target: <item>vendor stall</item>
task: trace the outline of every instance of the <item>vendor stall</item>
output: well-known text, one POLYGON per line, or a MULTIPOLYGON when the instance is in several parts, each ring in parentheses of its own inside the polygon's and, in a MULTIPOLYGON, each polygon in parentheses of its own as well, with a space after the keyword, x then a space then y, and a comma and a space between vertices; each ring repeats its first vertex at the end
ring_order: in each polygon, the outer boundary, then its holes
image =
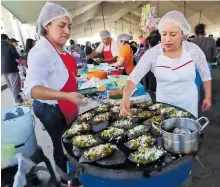
MULTIPOLYGON (((179 143, 184 147, 187 142, 180 142, 185 137, 194 136, 202 130, 208 123, 208 119, 203 127, 200 125, 189 125, 195 123, 196 118, 191 114, 180 108, 161 103, 154 104, 148 100, 138 100, 133 98, 131 104, 131 111, 132 115, 129 119, 119 118, 119 110, 120 100, 110 101, 103 105, 99 106, 80 115, 74 123, 74 126, 68 127, 64 132, 62 140, 70 162, 76 167, 76 172, 84 187, 97 187, 124 186, 128 187, 141 186, 151 186, 158 187, 162 185, 172 187, 180 187, 182 183, 186 180, 192 170, 193 162, 193 158, 196 154, 199 145, 198 143, 196 149, 192 149, 187 152, 179 146, 179 151, 165 147, 164 142, 164 136, 160 132, 167 133, 171 135, 178 136, 180 141, 179 143), (186 128, 182 128, 177 120, 172 129, 167 129, 166 126, 154 125, 155 121, 159 123, 172 119, 183 118, 190 121, 184 123, 186 128)), ((196 143, 201 142, 200 135, 196 139, 196 143)), ((175 143, 171 142, 172 146, 175 143)))
MULTIPOLYGON (((128 76, 124 75, 122 75, 122 71, 121 69, 117 69, 113 67, 106 63, 102 63, 97 65, 89 64, 79 69, 80 78, 78 80, 78 85, 79 91, 96 87, 98 89, 99 93, 99 98, 104 100, 108 98, 113 99, 122 99, 123 89, 125 86, 128 76), (101 93, 106 92, 106 96, 101 93)), ((132 94, 133 97, 137 96, 141 96, 146 95, 149 99, 150 97, 146 92, 146 90, 142 84, 139 84, 136 89, 132 94)))

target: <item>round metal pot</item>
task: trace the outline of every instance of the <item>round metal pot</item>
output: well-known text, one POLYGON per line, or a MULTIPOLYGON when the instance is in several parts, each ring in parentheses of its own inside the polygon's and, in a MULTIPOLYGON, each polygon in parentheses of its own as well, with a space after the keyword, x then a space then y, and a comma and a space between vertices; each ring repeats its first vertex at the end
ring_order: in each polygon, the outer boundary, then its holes
POLYGON ((184 118, 176 118, 168 119, 160 123, 160 130, 162 134, 163 145, 166 150, 173 153, 180 154, 189 154, 194 152, 198 150, 199 145, 200 141, 200 135, 202 134, 202 130, 208 125, 209 121, 206 117, 202 117, 197 120, 196 121, 192 119, 184 118), (192 132, 189 134, 176 134, 172 133, 175 128, 187 128, 192 132), (202 125, 199 123, 202 119, 206 122, 202 125))

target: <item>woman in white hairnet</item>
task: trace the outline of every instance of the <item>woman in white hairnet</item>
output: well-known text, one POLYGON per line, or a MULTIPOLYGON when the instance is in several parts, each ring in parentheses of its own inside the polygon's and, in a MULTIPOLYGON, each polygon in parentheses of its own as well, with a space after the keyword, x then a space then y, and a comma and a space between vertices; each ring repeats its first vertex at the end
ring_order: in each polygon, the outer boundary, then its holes
POLYGON ((118 67, 124 67, 124 71, 123 74, 128 75, 132 72, 134 68, 133 59, 133 51, 130 46, 129 43, 130 38, 131 40, 131 36, 125 33, 121 33, 123 34, 118 35, 117 40, 118 40, 119 48, 119 54, 116 63, 111 64, 111 66, 118 67))
POLYGON ((49 134, 53 143, 53 154, 57 171, 61 177, 61 182, 67 184, 69 177, 66 173, 66 161, 61 142, 62 133, 66 125, 69 125, 78 115, 79 105, 86 105, 88 101, 85 97, 77 93, 78 89, 76 76, 77 72, 77 68, 75 60, 71 55, 64 50, 64 46, 70 35, 71 25, 71 21, 72 19, 68 11, 59 5, 53 3, 47 2, 42 9, 37 22, 37 33, 42 37, 31 50, 28 56, 28 66, 27 75, 24 86, 24 91, 26 95, 35 99, 33 103, 33 109, 36 116, 42 123, 49 134))
POLYGON ((196 69, 197 69, 201 77, 205 87, 205 97, 202 108, 205 111, 211 108, 211 78, 209 69, 204 54, 198 46, 192 43, 183 40, 184 36, 191 33, 191 27, 182 13, 175 11, 170 11, 162 17, 158 26, 159 31, 161 35, 161 44, 159 44, 144 53, 138 64, 128 78, 126 86, 124 90, 123 99, 121 106, 121 114, 125 116, 130 116, 130 95, 136 86, 146 73, 151 70, 155 75, 157 83, 156 96, 156 101, 166 103, 180 107, 198 117, 198 91, 195 83, 196 69))

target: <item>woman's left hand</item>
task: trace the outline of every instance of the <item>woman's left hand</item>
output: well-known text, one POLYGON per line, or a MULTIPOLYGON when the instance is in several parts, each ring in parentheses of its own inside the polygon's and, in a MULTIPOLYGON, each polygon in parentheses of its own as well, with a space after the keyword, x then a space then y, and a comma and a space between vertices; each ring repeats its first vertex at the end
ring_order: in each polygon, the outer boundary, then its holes
POLYGON ((203 100, 202 111, 206 111, 210 109, 212 105, 211 100, 211 98, 206 98, 203 100))

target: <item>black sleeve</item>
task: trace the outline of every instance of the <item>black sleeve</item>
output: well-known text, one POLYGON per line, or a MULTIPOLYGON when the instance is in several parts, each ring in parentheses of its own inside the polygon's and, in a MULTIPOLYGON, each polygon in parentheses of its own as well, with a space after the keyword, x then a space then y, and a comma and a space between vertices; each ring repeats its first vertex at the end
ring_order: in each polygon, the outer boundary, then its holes
POLYGON ((11 44, 10 43, 10 48, 12 55, 15 59, 19 59, 20 57, 15 47, 11 44))
POLYGON ((213 42, 213 56, 216 55, 216 43, 214 39, 213 42))

